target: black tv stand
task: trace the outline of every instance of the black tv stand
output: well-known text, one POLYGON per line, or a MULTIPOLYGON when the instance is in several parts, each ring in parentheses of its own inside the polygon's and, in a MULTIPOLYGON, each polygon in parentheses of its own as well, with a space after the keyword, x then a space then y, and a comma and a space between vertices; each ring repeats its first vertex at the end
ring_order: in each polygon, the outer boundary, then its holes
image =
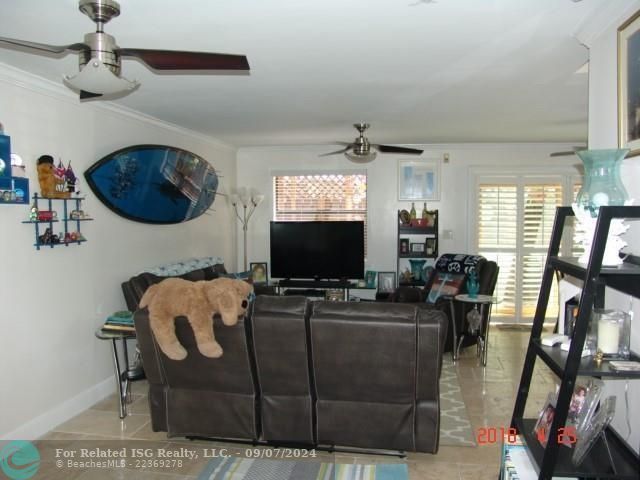
POLYGON ((277 288, 278 294, 291 295, 300 295, 312 297, 320 297, 324 296, 324 291, 332 289, 341 289, 345 291, 344 298, 349 299, 349 289, 355 288, 356 284, 347 280, 297 280, 285 279, 277 282, 277 288))

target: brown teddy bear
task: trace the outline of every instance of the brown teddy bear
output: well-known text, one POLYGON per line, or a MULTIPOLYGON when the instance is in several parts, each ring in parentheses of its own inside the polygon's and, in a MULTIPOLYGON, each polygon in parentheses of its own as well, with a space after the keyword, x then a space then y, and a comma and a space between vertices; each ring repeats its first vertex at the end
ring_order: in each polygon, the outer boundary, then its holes
POLYGON ((148 288, 140 302, 140 309, 148 306, 150 325, 160 349, 172 360, 182 360, 187 356, 187 352, 179 342, 175 332, 174 318, 178 316, 186 316, 193 330, 198 349, 205 357, 218 358, 224 354, 221 346, 216 342, 213 331, 213 317, 215 313, 220 313, 223 323, 228 326, 236 325, 239 316, 245 314, 248 304, 248 297, 253 291, 252 285, 240 280, 221 278, 208 281, 189 281, 177 278, 168 278, 148 288))
POLYGON ((49 155, 42 155, 37 162, 38 179, 40 186, 42 196, 48 198, 65 198, 71 195, 67 192, 58 191, 57 186, 64 184, 64 180, 55 175, 55 169, 53 163, 53 157, 49 155))

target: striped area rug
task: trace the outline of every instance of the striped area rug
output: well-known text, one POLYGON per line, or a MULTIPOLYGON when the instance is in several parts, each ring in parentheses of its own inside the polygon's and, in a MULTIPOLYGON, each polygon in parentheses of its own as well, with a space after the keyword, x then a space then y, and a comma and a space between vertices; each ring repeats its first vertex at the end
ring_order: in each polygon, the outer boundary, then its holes
POLYGON ((210 461, 199 476, 197 480, 408 480, 408 470, 406 464, 376 464, 370 465, 326 463, 307 461, 268 460, 228 457, 219 457, 210 461))

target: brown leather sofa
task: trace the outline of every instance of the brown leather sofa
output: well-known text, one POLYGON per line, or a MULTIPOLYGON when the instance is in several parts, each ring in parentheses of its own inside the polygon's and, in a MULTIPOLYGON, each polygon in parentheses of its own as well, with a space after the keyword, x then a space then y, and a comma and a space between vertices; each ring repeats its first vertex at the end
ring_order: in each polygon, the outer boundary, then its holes
POLYGON ((198 353, 190 326, 184 317, 176 319, 176 333, 189 355, 182 361, 169 360, 158 348, 149 327, 147 309, 137 310, 134 316, 139 346, 149 384, 149 401, 153 431, 167 431, 168 436, 187 436, 237 440, 256 443, 414 451, 436 453, 438 449, 440 416, 439 381, 447 323, 446 315, 436 310, 425 311, 411 305, 373 302, 312 302, 302 296, 256 296, 248 315, 232 327, 224 326, 217 315, 214 319, 215 337, 225 351, 220 359, 209 359, 198 353))

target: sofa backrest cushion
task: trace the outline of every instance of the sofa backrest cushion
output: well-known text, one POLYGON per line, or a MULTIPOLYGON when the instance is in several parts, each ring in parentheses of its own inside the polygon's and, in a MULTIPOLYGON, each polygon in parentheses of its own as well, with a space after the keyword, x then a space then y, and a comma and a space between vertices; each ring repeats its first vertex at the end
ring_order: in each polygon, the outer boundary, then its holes
POLYGON ((313 362, 318 398, 346 401, 396 403, 413 402, 415 393, 416 351, 416 307, 407 304, 374 302, 336 302, 320 301, 314 302, 310 325, 313 362))

